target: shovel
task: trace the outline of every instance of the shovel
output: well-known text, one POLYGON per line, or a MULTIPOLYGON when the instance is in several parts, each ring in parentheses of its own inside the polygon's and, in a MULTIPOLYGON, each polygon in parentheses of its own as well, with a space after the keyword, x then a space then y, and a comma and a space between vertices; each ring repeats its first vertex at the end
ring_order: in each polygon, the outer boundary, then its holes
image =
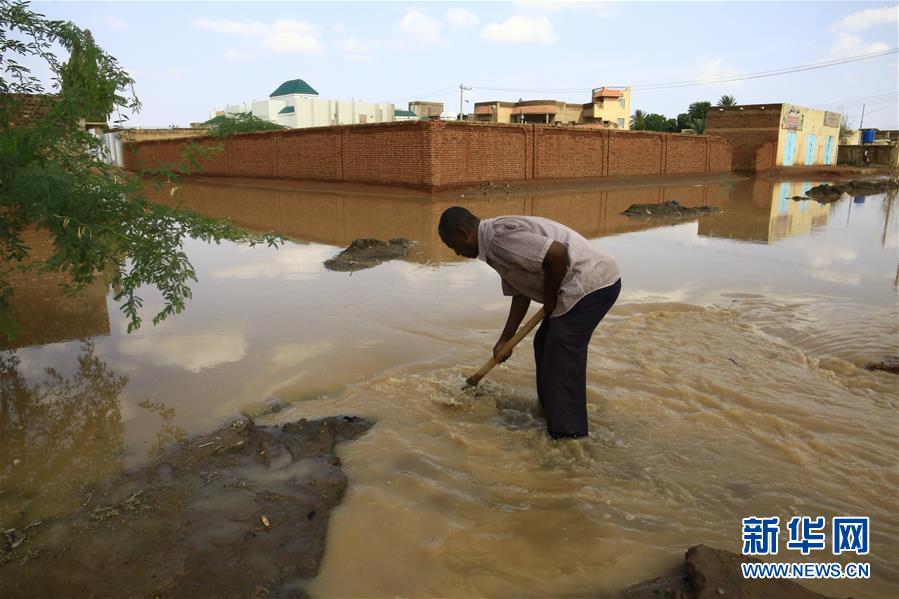
MULTIPOLYGON (((541 307, 525 324, 521 326, 514 336, 502 347, 499 353, 501 356, 507 354, 538 324, 544 319, 544 311, 541 307)), ((476 386, 485 375, 495 366, 501 361, 492 356, 478 371, 466 379, 467 386, 476 386)))

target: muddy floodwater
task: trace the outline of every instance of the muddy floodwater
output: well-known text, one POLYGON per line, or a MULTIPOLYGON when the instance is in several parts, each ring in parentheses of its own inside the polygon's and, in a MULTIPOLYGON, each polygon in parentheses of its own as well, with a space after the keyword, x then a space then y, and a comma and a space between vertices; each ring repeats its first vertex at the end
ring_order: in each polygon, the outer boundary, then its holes
POLYGON ((148 461, 173 440, 208 432, 244 414, 265 425, 342 414, 368 417, 378 423, 362 437, 337 447, 349 485, 344 501, 332 514, 321 572, 305 588, 312 597, 575 596, 615 592, 680 564, 684 549, 701 542, 740 553, 742 518, 749 516, 870 516, 871 554, 862 558, 785 551, 783 529, 779 561, 870 562, 870 580, 806 581, 817 592, 858 597, 895 597, 899 576, 899 377, 863 367, 899 355, 897 201, 884 195, 850 197, 828 204, 791 200, 822 181, 757 180, 726 183, 623 187, 549 195, 491 190, 426 199, 410 192, 301 190, 272 182, 184 182, 155 196, 258 231, 275 230, 291 240, 278 250, 191 242, 185 247, 200 277, 186 311, 153 328, 148 314, 161 303, 151 291, 144 294, 148 324, 132 335, 102 281, 73 301, 42 280, 22 280, 13 301, 23 331, 0 355, 1 529, 64 515, 83 504, 90 484, 148 461), (589 440, 552 442, 537 414, 532 351, 529 338, 474 391, 462 391, 462 383, 490 354, 509 308, 495 272, 479 261, 460 261, 439 242, 435 224, 443 208, 461 203, 480 216, 523 214, 548 217, 570 225, 618 261, 623 277, 622 297, 592 338, 588 378, 589 440), (407 257, 355 272, 331 272, 322 265, 356 238, 415 240, 407 257), (633 220, 621 214, 629 205, 669 201, 718 208, 717 213, 675 221, 633 220))

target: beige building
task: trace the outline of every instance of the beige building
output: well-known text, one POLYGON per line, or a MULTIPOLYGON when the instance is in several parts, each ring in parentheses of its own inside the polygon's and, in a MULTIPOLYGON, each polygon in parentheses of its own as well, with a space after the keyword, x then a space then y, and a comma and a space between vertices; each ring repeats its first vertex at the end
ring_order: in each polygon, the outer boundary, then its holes
POLYGON ((408 105, 408 110, 416 114, 420 118, 440 118, 444 110, 444 106, 442 102, 418 101, 411 101, 408 105))
POLYGON ((731 143, 733 150, 732 166, 736 170, 765 170, 776 166, 835 165, 839 141, 841 114, 791 104, 779 103, 720 107, 711 107, 708 112, 706 134, 722 137, 731 143))
POLYGON ((474 113, 468 118, 481 122, 508 123, 557 124, 571 125, 588 124, 620 129, 629 129, 629 120, 631 101, 631 88, 616 88, 602 87, 591 90, 591 102, 583 104, 570 103, 553 100, 533 100, 514 102, 497 101, 479 102, 475 104, 474 113))

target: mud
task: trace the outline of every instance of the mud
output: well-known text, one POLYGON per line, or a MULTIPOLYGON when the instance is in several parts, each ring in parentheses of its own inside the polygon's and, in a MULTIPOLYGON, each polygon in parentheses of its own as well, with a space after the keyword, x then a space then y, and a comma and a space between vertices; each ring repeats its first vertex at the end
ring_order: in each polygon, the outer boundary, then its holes
POLYGON ((334 450, 336 442, 357 438, 373 426, 373 421, 352 417, 331 417, 313 421, 301 420, 278 427, 260 427, 243 420, 167 451, 161 459, 129 474, 102 483, 87 494, 80 509, 70 515, 5 531, 0 540, 0 595, 7 597, 43 596, 268 597, 305 597, 302 581, 317 575, 324 552, 325 537, 331 510, 340 502, 348 483, 334 450))
POLYGON ((894 357, 877 363, 873 363, 866 366, 866 369, 872 371, 883 371, 895 374, 899 374, 899 357, 894 357))
POLYGON ((349 247, 336 256, 324 262, 326 268, 333 271, 348 272, 357 271, 371 268, 387 261, 406 257, 413 242, 399 237, 388 241, 373 239, 357 239, 352 242, 349 247))
POLYGON ((795 196, 791 199, 796 200, 815 199, 821 202, 831 202, 839 200, 844 193, 852 196, 881 194, 899 188, 899 179, 892 177, 888 179, 866 180, 854 180, 847 183, 834 185, 830 184, 824 184, 813 187, 806 192, 807 197, 795 196))
POLYGON ((811 591, 791 580, 763 579, 744 579, 740 566, 740 562, 760 562, 753 558, 741 556, 731 552, 702 545, 696 545, 687 550, 684 563, 669 574, 632 586, 621 593, 621 599, 696 599, 724 597, 734 598, 765 597, 781 599, 826 599, 827 596, 811 591))
POLYGON ((689 207, 681 205, 677 200, 672 200, 664 203, 646 204, 634 204, 624 211, 623 214, 632 218, 679 218, 718 213, 720 210, 716 207, 705 206, 697 207, 689 207))

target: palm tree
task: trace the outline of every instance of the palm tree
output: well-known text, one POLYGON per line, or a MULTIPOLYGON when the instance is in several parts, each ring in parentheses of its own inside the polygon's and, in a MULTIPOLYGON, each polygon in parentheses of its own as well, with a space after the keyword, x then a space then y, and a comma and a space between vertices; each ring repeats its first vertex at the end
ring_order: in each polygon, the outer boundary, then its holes
POLYGON ((735 97, 730 95, 723 95, 717 102, 717 106, 722 107, 729 106, 733 106, 737 105, 735 97))
POLYGON ((706 126, 706 119, 698 118, 693 118, 688 120, 691 129, 698 135, 704 134, 706 126))
POLYGON ((630 128, 635 130, 639 130, 644 128, 645 124, 646 113, 640 109, 636 109, 630 120, 630 128))

